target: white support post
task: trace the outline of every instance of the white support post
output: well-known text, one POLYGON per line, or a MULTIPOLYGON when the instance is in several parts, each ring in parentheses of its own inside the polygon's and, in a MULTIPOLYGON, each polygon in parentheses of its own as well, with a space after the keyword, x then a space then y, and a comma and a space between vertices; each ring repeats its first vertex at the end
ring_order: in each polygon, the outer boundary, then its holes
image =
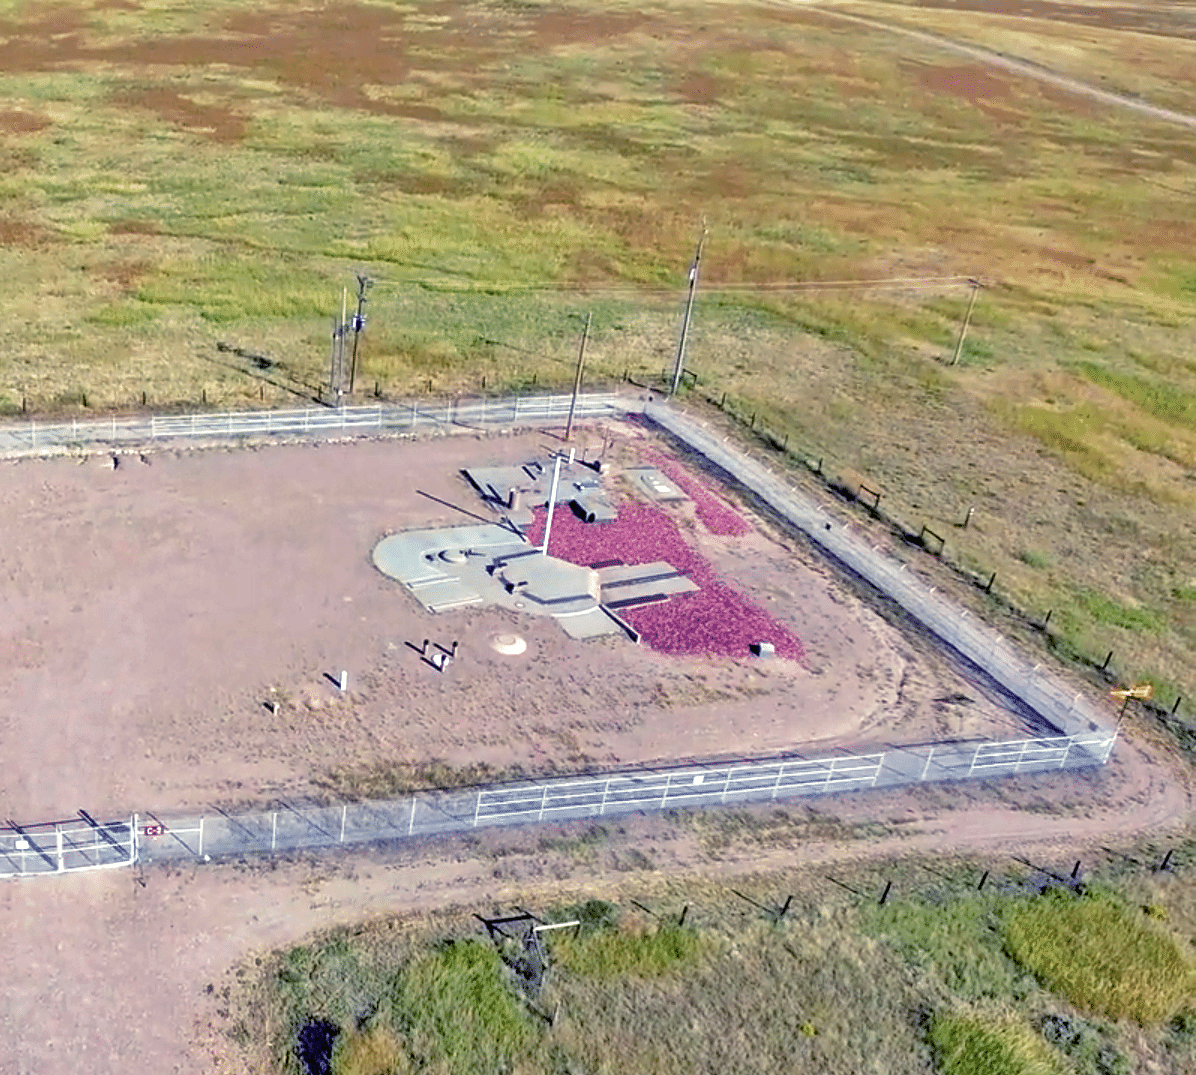
POLYGON ((1026 751, 1031 740, 1024 740, 1022 743, 1020 752, 1014 766, 1014 774, 1018 773, 1026 751))
POLYGON ((543 556, 548 557, 549 543, 558 489, 561 460, 559 454, 555 460, 554 471, 547 511, 543 543, 541 550, 543 556))
POLYGON ((199 830, 198 849, 197 856, 202 859, 203 855, 204 822, 204 819, 201 815, 199 826, 199 830))
POLYGON ((1070 753, 1070 749, 1074 742, 1074 736, 1068 738, 1066 746, 1058 767, 1060 770, 1064 767, 1070 753))
POLYGON ((277 824, 277 812, 275 811, 272 815, 272 827, 271 850, 272 854, 276 848, 277 824))
POLYGON ((1107 749, 1101 763, 1103 765, 1109 761, 1113 750, 1114 745, 1118 737, 1119 729, 1117 729, 1109 739, 1107 749))
POLYGON ((416 430, 418 417, 418 403, 414 400, 412 403, 411 416, 411 429, 413 433, 416 430))
POLYGON ((549 789, 549 785, 544 785, 538 820, 542 821, 546 807, 546 805, 549 789))
POLYGON ((771 798, 775 800, 777 796, 786 765, 783 762, 778 771, 777 777, 772 792, 771 798))
POLYGON ((478 823, 484 790, 478 790, 475 808, 475 812, 473 820, 473 826, 476 827, 478 823))
POLYGON ((873 777, 871 782, 871 786, 875 786, 882 768, 885 755, 882 754, 877 762, 873 777))
POLYGON ((345 832, 347 812, 347 804, 342 806, 342 816, 340 832, 340 838, 339 842, 343 844, 345 839, 345 832))
POLYGON ((196 416, 193 412, 190 417, 190 427, 191 435, 194 436, 196 431, 196 416))
POLYGON ((609 778, 605 784, 603 796, 600 808, 600 816, 604 816, 606 803, 608 798, 611 780, 609 778))
POLYGON ((408 836, 411 836, 413 833, 415 817, 417 797, 413 794, 412 796, 408 830, 408 836))
POLYGON ((728 768, 720 801, 725 803, 734 768, 728 768))
POLYGON ((980 750, 983 744, 978 744, 974 752, 972 761, 969 768, 968 777, 970 778, 973 774, 978 758, 980 750))
POLYGON ((63 872, 65 869, 63 851, 63 841, 61 827, 56 826, 57 858, 58 863, 57 868, 58 872, 63 872))
POLYGON ((920 783, 926 780, 931 762, 934 754, 935 747, 931 746, 924 765, 920 779, 920 783))
POLYGON ((669 773, 666 780, 666 784, 662 796, 661 805, 660 809, 664 809, 671 785, 671 781, 672 773, 669 773))
POLYGON ((831 759, 830 765, 826 772, 826 774, 822 791, 825 793, 829 790, 829 786, 836 769, 836 765, 837 759, 831 759))

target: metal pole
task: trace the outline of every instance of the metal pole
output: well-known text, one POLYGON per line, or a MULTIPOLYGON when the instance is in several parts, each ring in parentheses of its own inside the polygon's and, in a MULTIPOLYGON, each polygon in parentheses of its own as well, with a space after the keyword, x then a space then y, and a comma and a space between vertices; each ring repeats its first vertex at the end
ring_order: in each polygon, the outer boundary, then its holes
POLYGON ((349 395, 353 395, 358 354, 358 344, 360 335, 364 327, 364 319, 362 314, 363 306, 368 300, 366 296, 366 290, 373 283, 366 276, 357 275, 359 290, 357 300, 357 309, 354 324, 354 338, 351 361, 349 395))
POLYGON ((666 780, 666 784, 662 796, 661 809, 664 809, 671 784, 671 773, 669 773, 666 780))
POLYGON ((544 785, 541 804, 538 818, 539 822, 543 820, 549 789, 549 785, 544 785))
POLYGON ((570 439, 579 389, 581 384, 585 352, 592 321, 592 311, 587 314, 587 319, 580 346, 571 402, 566 426, 565 437, 566 442, 570 439))
POLYGON ((689 274, 689 289, 683 322, 669 395, 675 394, 682 375, 687 340, 692 314, 698 280, 701 255, 707 231, 704 226, 689 274))
POLYGON ((203 845, 204 823, 204 818, 201 816, 199 826, 199 836, 197 857, 202 858, 203 856, 203 845))
POLYGON ((972 289, 968 306, 961 328, 951 365, 955 366, 960 358, 980 286, 979 281, 971 280, 972 289))
POLYGON ((347 805, 342 806, 342 818, 339 843, 344 843, 347 811, 347 805))
POLYGON ((554 471, 547 511, 544 537, 541 551, 542 555, 547 556, 550 536, 557 495, 561 462, 561 457, 557 456, 555 460, 554 471))
POLYGON ((417 799, 414 794, 411 801, 411 807, 408 830, 408 834, 410 837, 413 833, 417 799))
POLYGON ((932 746, 928 754, 920 779, 923 783, 926 780, 928 772, 934 752, 934 746, 932 746))
POLYGON ((603 797, 600 809, 600 816, 603 816, 605 812, 605 808, 609 792, 611 780, 609 778, 605 784, 603 797))

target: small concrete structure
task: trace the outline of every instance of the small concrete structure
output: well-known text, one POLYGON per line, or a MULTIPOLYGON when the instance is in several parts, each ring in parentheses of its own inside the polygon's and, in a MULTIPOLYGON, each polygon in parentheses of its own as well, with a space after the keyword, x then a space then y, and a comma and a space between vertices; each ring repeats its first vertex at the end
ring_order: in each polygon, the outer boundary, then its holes
POLYGON ((656 468, 647 464, 627 469, 626 474, 633 487, 649 499, 655 502, 683 501, 691 498, 671 480, 656 468))
MULTIPOLYGON (((555 461, 554 457, 546 462, 534 460, 518 466, 472 467, 464 469, 465 475, 487 505, 504 516, 513 527, 524 533, 532 525, 534 508, 546 505, 550 496, 555 461)), ((576 505, 574 509, 580 517, 589 522, 612 521, 617 518, 617 510, 608 498, 598 473, 590 465, 562 456, 556 503, 576 505)))
MULTIPOLYGON (((463 472, 488 506, 503 517, 503 522, 400 533, 383 538, 373 549, 373 561, 381 572, 401 583, 432 613, 479 605, 498 605, 518 612, 552 616, 571 637, 581 640, 620 633, 638 642, 639 634, 615 611, 666 600, 671 596, 697 590, 698 586, 664 561, 631 566, 616 560, 587 567, 555 558, 543 547, 531 547, 524 536, 535 520, 533 509, 548 503, 568 504, 581 519, 594 524, 617 519, 617 511, 594 468, 565 456, 552 456, 547 464, 535 460, 521 466, 469 467, 463 472)), ((653 468, 640 468, 649 484, 644 488, 657 499, 689 499, 653 468)))

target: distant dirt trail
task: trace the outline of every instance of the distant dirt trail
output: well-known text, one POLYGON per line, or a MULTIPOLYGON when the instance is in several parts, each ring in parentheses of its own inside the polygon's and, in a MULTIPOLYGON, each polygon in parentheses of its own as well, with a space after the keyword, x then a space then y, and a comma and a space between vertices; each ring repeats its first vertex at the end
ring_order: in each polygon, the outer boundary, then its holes
POLYGON ((1050 85, 1078 96, 1104 104, 1131 110, 1153 119, 1180 125, 1196 131, 1196 116, 1159 106, 1131 96, 1102 89, 1061 74, 1040 65, 977 46, 970 45, 937 35, 895 24, 796 0, 797 4, 825 16, 908 37, 926 44, 966 56, 988 66, 1003 69, 1050 85))

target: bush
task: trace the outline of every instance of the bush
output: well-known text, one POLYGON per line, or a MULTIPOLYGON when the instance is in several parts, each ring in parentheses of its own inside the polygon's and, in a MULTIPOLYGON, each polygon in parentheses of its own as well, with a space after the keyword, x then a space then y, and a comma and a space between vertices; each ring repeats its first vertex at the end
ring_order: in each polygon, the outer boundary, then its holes
POLYGON ((935 1016, 930 1029, 930 1040, 934 1050, 937 1069, 945 1075, 1060 1075, 1060 1070, 1041 1041, 1025 1027, 1017 1024, 993 1025, 971 1017, 949 1016, 935 1016))
POLYGON ((1106 895, 1078 899, 1054 891, 1008 915, 1004 938, 1010 954, 1037 977, 1045 987, 1067 998, 1081 1010, 1113 1019, 1130 1018, 1142 1025, 1153 1025, 1168 1019, 1196 991, 1196 968, 1172 938, 1124 904, 1106 895))

